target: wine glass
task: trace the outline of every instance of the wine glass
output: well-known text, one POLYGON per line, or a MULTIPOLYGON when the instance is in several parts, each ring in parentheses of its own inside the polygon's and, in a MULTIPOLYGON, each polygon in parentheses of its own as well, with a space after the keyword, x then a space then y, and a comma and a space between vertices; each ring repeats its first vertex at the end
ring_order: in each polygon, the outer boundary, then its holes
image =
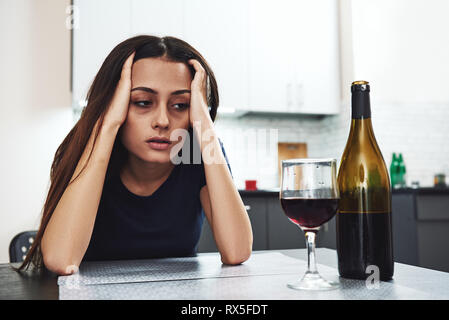
POLYGON ((336 159, 290 159, 282 161, 282 179, 280 191, 280 199, 283 210, 291 222, 299 226, 305 234, 306 243, 308 254, 308 268, 305 274, 301 279, 289 284, 288 287, 293 289, 316 290, 331 290, 339 287, 338 283, 330 282, 321 277, 316 268, 315 249, 315 239, 321 225, 328 221, 336 214, 339 198, 339 193, 336 178, 336 159))

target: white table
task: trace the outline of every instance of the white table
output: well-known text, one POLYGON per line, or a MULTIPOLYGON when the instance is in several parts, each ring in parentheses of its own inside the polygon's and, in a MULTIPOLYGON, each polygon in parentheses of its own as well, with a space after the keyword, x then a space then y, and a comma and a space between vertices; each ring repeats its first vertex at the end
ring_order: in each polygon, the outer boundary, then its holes
MULTIPOLYGON (((369 289, 364 281, 343 279, 338 276, 336 251, 318 247, 317 252, 318 270, 322 276, 331 281, 339 281, 341 285, 340 289, 321 292, 299 291, 288 288, 286 284, 301 277, 306 270, 306 249, 280 250, 254 251, 250 260, 237 267, 221 265, 218 253, 202 253, 195 257, 183 259, 181 269, 177 258, 157 260, 154 264, 151 260, 140 261, 128 272, 125 265, 120 266, 114 262, 102 262, 107 268, 98 272, 99 277, 89 277, 87 269, 81 265, 79 274, 68 277, 60 277, 59 299, 132 299, 211 300, 318 300, 322 299, 369 300, 386 299, 390 300, 415 299, 449 299, 449 273, 442 272, 396 263, 393 281, 380 283, 379 287, 369 289), (174 268, 172 272, 164 273, 166 268, 174 268), (118 276, 109 276, 114 273, 118 276)), ((97 265, 89 270, 96 272, 97 265)))

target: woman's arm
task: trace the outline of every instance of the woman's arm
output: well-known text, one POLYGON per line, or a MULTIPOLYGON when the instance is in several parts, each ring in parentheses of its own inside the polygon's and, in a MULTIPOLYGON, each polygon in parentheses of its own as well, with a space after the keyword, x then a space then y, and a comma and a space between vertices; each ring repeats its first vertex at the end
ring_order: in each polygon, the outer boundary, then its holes
POLYGON ((107 110, 95 144, 94 139, 99 126, 99 118, 91 133, 87 144, 77 165, 69 184, 62 195, 45 229, 41 243, 41 249, 45 266, 50 270, 59 274, 70 274, 77 269, 88 247, 91 238, 104 184, 107 169, 115 140, 119 129, 126 119, 129 104, 131 85, 131 72, 132 64, 135 53, 132 53, 127 59, 122 68, 121 77, 116 88, 111 102, 107 110), (80 170, 87 165, 79 176, 80 170), (92 150, 92 156, 87 160, 92 150))
POLYGON ((253 238, 251 224, 243 202, 235 186, 217 137, 212 126, 212 122, 205 126, 202 121, 202 136, 210 136, 211 140, 206 144, 203 139, 201 146, 203 155, 206 180, 206 185, 200 190, 200 197, 203 209, 211 227, 218 248, 220 252, 223 264, 238 264, 247 260, 251 254, 253 238), (211 158, 210 153, 213 153, 213 163, 207 162, 207 157, 211 158))
POLYGON ((251 254, 253 238, 251 224, 243 202, 234 184, 217 136, 208 109, 207 102, 206 83, 207 75, 201 64, 195 58, 188 61, 195 68, 195 74, 191 84, 190 120, 200 144, 203 158, 206 181, 206 185, 200 192, 200 199, 207 218, 211 226, 217 246, 220 252, 223 264, 238 264, 247 260, 251 254))
POLYGON ((109 160, 116 135, 118 131, 118 127, 102 126, 94 147, 93 142, 98 122, 97 122, 75 170, 72 180, 77 176, 86 163, 90 152, 93 148, 92 156, 82 174, 66 188, 53 213, 45 230, 41 243, 41 248, 45 265, 50 270, 59 274, 71 274, 69 266, 79 266, 89 244, 101 196, 109 160))

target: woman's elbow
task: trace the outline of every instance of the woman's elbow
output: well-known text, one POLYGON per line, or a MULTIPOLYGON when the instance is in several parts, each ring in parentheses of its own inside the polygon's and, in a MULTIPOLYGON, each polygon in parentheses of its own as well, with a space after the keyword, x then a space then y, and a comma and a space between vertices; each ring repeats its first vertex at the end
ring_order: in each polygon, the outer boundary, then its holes
POLYGON ((234 253, 228 254, 222 254, 221 256, 221 260, 223 264, 232 265, 237 265, 242 263, 246 261, 250 258, 252 251, 252 246, 251 244, 243 253, 242 251, 234 253))
POLYGON ((78 266, 75 264, 67 262, 68 260, 63 259, 59 257, 52 256, 47 253, 48 254, 43 254, 43 261, 46 268, 50 271, 60 276, 65 276, 73 274, 77 272, 78 272, 78 266))
POLYGON ((228 265, 237 265, 242 263, 248 260, 250 256, 250 254, 243 256, 232 256, 226 257, 228 256, 222 256, 221 259, 222 263, 228 265))

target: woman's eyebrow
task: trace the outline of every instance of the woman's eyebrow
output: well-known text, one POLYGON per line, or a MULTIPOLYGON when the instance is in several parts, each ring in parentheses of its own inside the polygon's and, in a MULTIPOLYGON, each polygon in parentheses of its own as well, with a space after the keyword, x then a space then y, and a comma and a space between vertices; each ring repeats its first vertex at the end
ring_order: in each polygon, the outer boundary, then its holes
MULTIPOLYGON (((155 94, 159 94, 158 93, 156 90, 146 87, 137 87, 130 90, 132 91, 130 92, 139 90, 144 91, 155 94)), ((187 89, 181 89, 183 90, 178 90, 171 93, 171 95, 179 95, 185 93, 191 93, 191 91, 187 89)))

